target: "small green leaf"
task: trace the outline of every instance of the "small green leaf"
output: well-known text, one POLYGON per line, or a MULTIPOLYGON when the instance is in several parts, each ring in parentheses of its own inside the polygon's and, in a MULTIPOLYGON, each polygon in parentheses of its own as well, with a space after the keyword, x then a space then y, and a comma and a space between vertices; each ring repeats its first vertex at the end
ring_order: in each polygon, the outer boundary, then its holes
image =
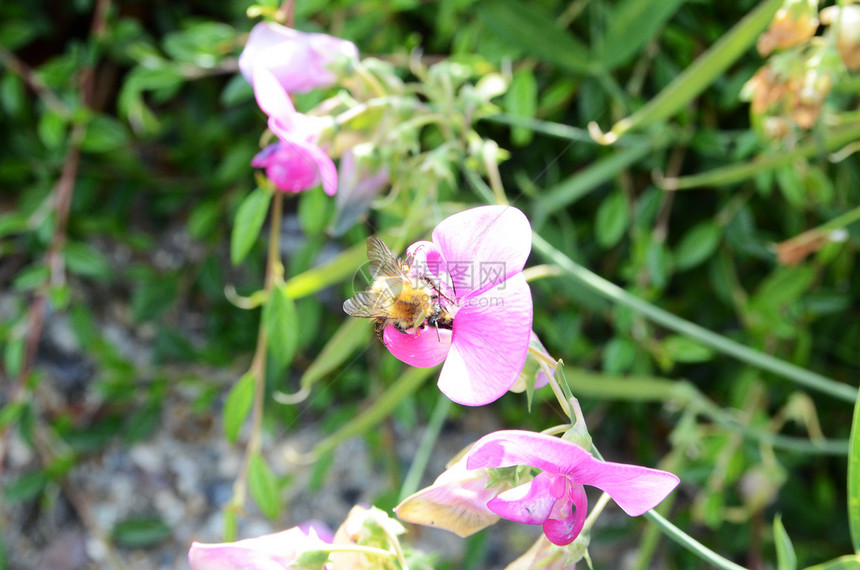
POLYGON ((602 202, 597 212, 595 227, 595 236, 598 244, 605 248, 613 247, 621 239, 628 225, 629 213, 629 205, 624 192, 619 189, 611 193, 609 197, 602 202))
POLYGON ((48 108, 42 114, 37 126, 37 131, 40 139, 45 146, 50 149, 58 149, 64 140, 66 133, 66 119, 58 113, 48 108))
POLYGON ((860 396, 854 406, 854 411, 849 441, 848 478, 848 510, 850 533, 852 542, 855 552, 860 553, 860 396))
POLYGON ((22 502, 30 500, 36 497, 42 491, 49 479, 45 470, 35 470, 24 473, 11 481, 4 488, 3 496, 10 502, 22 502))
POLYGON ((232 388, 225 401, 223 415, 223 424, 225 436, 230 442, 235 442, 238 436, 241 427, 252 407, 254 396, 254 388, 255 376, 251 371, 242 376, 236 384, 232 388))
POLYGON ((263 308, 262 319, 267 338, 269 354, 273 357, 279 371, 283 371, 291 362, 296 350, 298 342, 299 325, 295 306, 293 301, 288 297, 284 285, 273 288, 263 308))
POLYGON ((244 199, 238 208, 231 237, 231 260, 234 265, 238 265, 243 260, 250 250, 258 236, 265 220, 272 194, 264 188, 257 188, 244 199))
POLYGON ((279 487, 276 477, 264 460, 259 454, 255 454, 251 458, 249 466, 248 483, 250 491, 262 513, 271 519, 277 518, 281 510, 279 487))
POLYGON ((84 276, 98 278, 105 278, 110 276, 113 272, 111 264, 103 254, 94 248, 86 244, 78 242, 68 242, 63 249, 63 252, 66 265, 71 272, 84 276))
POLYGON ((128 145, 130 137, 129 132, 125 125, 113 118, 102 114, 97 114, 92 117, 87 126, 85 135, 81 144, 81 148, 88 152, 96 153, 114 151, 128 145))
POLYGON ((45 264, 38 264, 23 268, 15 277, 12 283, 12 288, 17 291, 27 291, 35 289, 47 282, 50 277, 50 270, 45 264))
POLYGON ((662 346, 669 356, 674 362, 691 363, 707 361, 713 358, 714 354, 711 349, 692 340, 686 337, 678 335, 673 335, 665 338, 662 342, 662 346))
POLYGON ((675 263, 677 268, 682 271, 696 267, 710 257, 718 246, 722 231, 721 226, 712 220, 709 220, 698 224, 689 230, 681 239, 675 251, 675 263))
POLYGON ((850 555, 846 555, 823 563, 808 567, 804 570, 858 570, 860 567, 860 554, 854 554, 850 555))
POLYGON ((603 370, 609 374, 616 374, 626 372, 630 369, 633 364, 635 357, 636 346, 631 340, 620 337, 615 337, 606 344, 603 354, 603 370))
POLYGON ((610 69, 626 63, 649 41, 657 35, 668 20, 678 10, 685 0, 664 0, 660 2, 649 0, 623 0, 614 7, 607 18, 607 31, 602 43, 603 48, 598 57, 603 65, 610 69))
POLYGON ((777 556, 777 570, 796 570, 797 566, 797 561, 795 551, 791 541, 782 523, 780 515, 775 515, 773 522, 773 530, 777 556))
POLYGON ((230 542, 237 540, 238 528, 238 520, 235 511, 228 508, 224 510, 224 527, 223 536, 225 541, 230 542))
POLYGON ((134 547, 139 547, 152 546, 165 540, 171 536, 172 532, 171 528, 160 519, 151 517, 142 517, 138 518, 130 518, 120 522, 114 527, 113 534, 114 541, 125 546, 134 547))
MULTIPOLYGON (((516 71, 513 76, 510 88, 507 92, 505 98, 505 107, 510 115, 523 118, 534 118, 537 110, 538 90, 537 82, 531 69, 522 69, 516 71)), ((520 126, 512 126, 511 131, 512 142, 517 146, 527 146, 533 138, 534 131, 528 128, 520 126)))
POLYGON ((6 340, 4 351, 4 365, 7 376, 15 379, 21 372, 24 358, 25 346, 25 341, 23 337, 13 336, 6 340))

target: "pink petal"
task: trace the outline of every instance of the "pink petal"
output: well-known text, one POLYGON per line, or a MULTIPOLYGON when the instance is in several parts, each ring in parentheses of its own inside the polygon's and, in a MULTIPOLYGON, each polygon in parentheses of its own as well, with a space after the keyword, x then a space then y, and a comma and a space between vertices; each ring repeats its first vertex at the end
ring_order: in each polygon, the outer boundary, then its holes
POLYGON ((519 273, 496 288, 478 296, 466 300, 466 305, 459 309, 454 317, 451 349, 438 381, 439 389, 453 401, 461 404, 474 406, 487 404, 504 395, 518 379, 527 355, 532 323, 532 303, 530 290, 523 276, 519 273))
POLYGON ((437 244, 448 264, 450 273, 454 275, 458 298, 469 297, 490 289, 523 269, 531 248, 531 229, 528 220, 520 210, 510 206, 483 206, 464 211, 449 217, 438 224, 433 232, 433 242, 437 244))
POLYGON ((246 80, 253 84, 253 72, 255 67, 262 66, 261 56, 269 49, 280 44, 288 44, 297 42, 301 33, 273 22, 260 22, 252 28, 245 46, 239 58, 239 68, 246 80))
POLYGON ((337 174, 333 161, 327 154, 314 144, 299 140, 284 140, 267 147, 255 156, 251 162, 252 166, 266 168, 267 176, 277 188, 285 192, 300 192, 322 184, 326 193, 330 195, 336 190, 337 174))
POLYGON ((298 555, 306 551, 324 547, 328 544, 320 539, 314 530, 310 529, 306 532, 296 527, 284 531, 230 543, 209 544, 194 542, 189 551, 189 560, 192 570, 242 570, 250 568, 266 570, 280 570, 295 561, 298 555))
POLYGON ((517 430, 493 432, 480 440, 472 447, 466 465, 469 469, 484 467, 504 467, 516 465, 529 465, 553 474, 565 475, 574 483, 591 485, 607 492, 629 516, 637 516, 655 507, 679 484, 679 478, 671 473, 639 466, 599 461, 586 451, 573 443, 552 436, 517 430))
POLYGON ((487 503, 488 508, 493 512, 506 519, 526 524, 543 524, 549 517, 557 500, 565 495, 565 478, 540 473, 531 481, 500 494, 487 503))
POLYGON ((386 346, 395 357, 409 365, 420 368, 430 368, 443 362, 448 354, 451 341, 451 331, 443 329, 438 330, 441 343, 436 335, 436 329, 428 326, 417 335, 400 333, 393 325, 388 325, 383 332, 383 340, 386 346))
POLYGON ((253 84, 255 97, 260 108, 270 117, 270 121, 289 133, 292 122, 292 118, 296 113, 295 108, 287 93, 270 70, 263 67, 254 67, 253 84))
POLYGON ((582 485, 568 483, 568 489, 564 497, 556 501, 550 516, 543 525, 544 533, 553 544, 564 546, 573 542, 581 532, 587 517, 588 502, 586 493, 582 485))

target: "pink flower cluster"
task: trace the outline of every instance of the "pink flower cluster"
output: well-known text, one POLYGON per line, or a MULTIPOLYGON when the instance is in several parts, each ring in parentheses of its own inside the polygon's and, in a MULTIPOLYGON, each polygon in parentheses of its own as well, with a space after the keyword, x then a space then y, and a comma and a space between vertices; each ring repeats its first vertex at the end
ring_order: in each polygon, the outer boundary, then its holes
POLYGON ((261 151, 252 161, 252 166, 266 169, 267 176, 278 189, 285 192, 296 193, 321 185, 327 194, 334 195, 337 188, 337 171, 332 160, 318 144, 325 122, 321 119, 297 113, 289 95, 332 85, 337 79, 336 72, 358 59, 358 50, 351 42, 323 34, 303 33, 272 22, 261 22, 254 27, 239 60, 240 69, 245 78, 253 85, 256 99, 260 107, 268 116, 268 126, 279 140, 261 151))

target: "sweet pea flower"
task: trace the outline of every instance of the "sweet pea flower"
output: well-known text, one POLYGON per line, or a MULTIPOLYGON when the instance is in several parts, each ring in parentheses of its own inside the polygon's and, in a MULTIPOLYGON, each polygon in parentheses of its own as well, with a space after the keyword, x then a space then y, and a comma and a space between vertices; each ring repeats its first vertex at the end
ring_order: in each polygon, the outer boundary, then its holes
POLYGON ((560 546, 568 545, 575 540, 583 528, 587 512, 587 499, 583 485, 590 485, 605 491, 629 516, 638 516, 657 506, 679 484, 679 478, 671 473, 639 466, 600 461, 576 444, 553 436, 517 430, 495 432, 484 437, 474 444, 466 457, 467 469, 498 468, 525 465, 542 470, 531 481, 499 494, 487 503, 487 508, 501 517, 526 524, 541 524, 548 541, 560 546))
POLYGON ((252 29, 245 47, 239 58, 239 67, 242 74, 249 82, 254 83, 256 71, 261 68, 269 70, 284 90, 290 93, 300 93, 332 85, 337 79, 334 69, 358 60, 358 50, 352 42, 324 34, 300 32, 273 22, 260 22, 252 29))
POLYGON ((499 478, 494 481, 488 469, 467 469, 465 455, 451 465, 429 486, 411 495, 402 501, 394 510, 400 519, 407 522, 445 529, 465 538, 497 522, 500 517, 486 507, 487 503, 497 495, 513 486, 509 479, 499 478))
POLYGON ((411 334, 400 333, 393 325, 387 326, 383 334, 384 343, 393 355, 409 365, 425 368, 444 363, 438 382, 439 389, 453 401, 464 405, 477 406, 496 401, 517 382, 527 356, 531 334, 533 312, 531 294, 522 271, 531 249, 531 227, 521 210, 508 206, 482 206, 453 215, 438 224, 432 234, 432 241, 417 242, 406 250, 413 259, 413 267, 426 267, 428 277, 437 282, 442 293, 438 301, 453 317, 452 329, 436 329, 428 326, 411 334))
POLYGON ((317 144, 320 135, 325 126, 325 119, 308 116, 297 112, 289 97, 272 73, 263 67, 254 70, 254 92, 259 106, 269 116, 268 125, 281 141, 262 150, 252 161, 252 166, 266 168, 267 175, 280 190, 287 192, 298 192, 312 188, 321 183, 327 195, 334 195, 337 188, 337 170, 331 158, 317 144))
POLYGON ((282 570, 297 561, 302 554, 325 548, 331 543, 331 533, 326 527, 316 524, 293 527, 284 531, 230 543, 220 543, 210 544, 193 542, 189 552, 189 560, 192 570, 243 570, 252 568, 256 570, 282 570))

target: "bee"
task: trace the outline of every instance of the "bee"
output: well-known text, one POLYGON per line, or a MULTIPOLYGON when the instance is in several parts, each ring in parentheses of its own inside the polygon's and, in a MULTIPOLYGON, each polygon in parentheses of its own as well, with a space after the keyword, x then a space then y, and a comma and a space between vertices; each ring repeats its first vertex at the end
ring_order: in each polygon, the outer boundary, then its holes
POLYGON ((413 260, 411 255, 405 261, 395 257, 383 241, 376 237, 372 236, 367 239, 367 253, 373 282, 368 290, 356 294, 344 302, 343 309, 349 316, 375 319, 376 323, 375 328, 378 338, 383 341, 383 332, 387 325, 391 324, 401 333, 408 334, 409 329, 416 330, 422 329, 425 323, 436 328, 438 334, 439 329, 452 329, 453 317, 440 302, 441 297, 448 300, 428 277, 410 275, 413 260))

